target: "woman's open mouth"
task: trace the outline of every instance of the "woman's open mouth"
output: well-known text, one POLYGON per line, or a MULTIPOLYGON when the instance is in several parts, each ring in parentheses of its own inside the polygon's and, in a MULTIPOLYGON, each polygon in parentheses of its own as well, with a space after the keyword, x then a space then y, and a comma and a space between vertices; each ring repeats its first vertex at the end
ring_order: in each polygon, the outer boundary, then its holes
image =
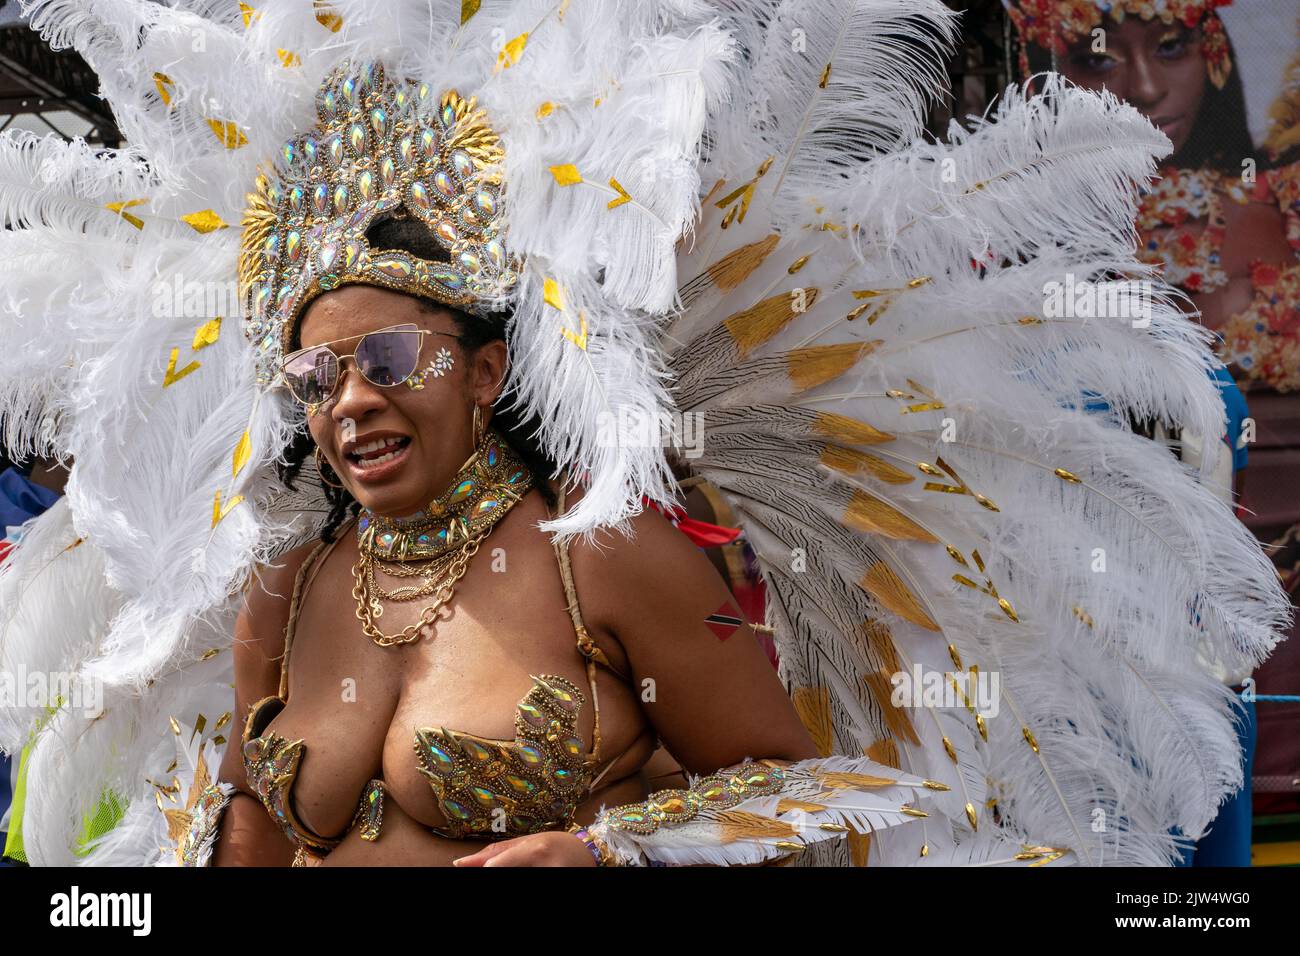
POLYGON ((404 436, 387 436, 358 444, 344 454, 351 477, 358 482, 367 483, 387 479, 401 467, 407 457, 411 438, 404 436))

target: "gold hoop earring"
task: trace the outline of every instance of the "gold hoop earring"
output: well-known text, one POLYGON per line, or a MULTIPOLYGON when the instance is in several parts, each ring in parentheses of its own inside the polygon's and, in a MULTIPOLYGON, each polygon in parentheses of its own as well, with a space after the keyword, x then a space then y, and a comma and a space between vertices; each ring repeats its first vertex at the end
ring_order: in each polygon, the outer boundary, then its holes
MULTIPOLYGON (((327 461, 322 457, 320 448, 317 446, 314 452, 314 456, 317 467, 322 483, 328 487, 339 489, 346 487, 341 483, 331 482, 326 476, 325 469, 329 466, 327 461)), ((333 470, 331 466, 330 470, 333 470)))
POLYGON ((482 441, 484 430, 482 419, 481 407, 475 404, 473 411, 473 420, 472 424, 474 441, 474 448, 477 449, 482 441))

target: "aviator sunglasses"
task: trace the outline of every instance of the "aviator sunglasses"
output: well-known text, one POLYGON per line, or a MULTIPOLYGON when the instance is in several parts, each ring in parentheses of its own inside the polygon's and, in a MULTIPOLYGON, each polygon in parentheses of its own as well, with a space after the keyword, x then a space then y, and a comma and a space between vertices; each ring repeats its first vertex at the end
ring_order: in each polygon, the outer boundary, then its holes
POLYGON ((420 329, 414 323, 392 327, 361 335, 352 355, 340 356, 327 346, 355 338, 351 336, 296 351, 285 357, 282 363, 282 371, 285 384, 297 401, 309 407, 321 405, 335 394, 340 378, 341 358, 350 357, 365 380, 378 387, 391 387, 411 380, 417 371, 424 335, 441 335, 461 341, 462 336, 420 329))

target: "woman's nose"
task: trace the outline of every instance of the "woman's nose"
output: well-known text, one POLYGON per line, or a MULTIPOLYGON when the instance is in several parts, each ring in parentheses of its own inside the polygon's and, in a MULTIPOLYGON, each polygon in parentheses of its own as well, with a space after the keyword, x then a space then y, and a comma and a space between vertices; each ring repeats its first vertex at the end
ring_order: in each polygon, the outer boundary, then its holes
POLYGON ((384 407, 387 402, 382 389, 365 379, 356 367, 355 362, 349 357, 340 361, 340 379, 331 415, 336 421, 341 422, 347 419, 358 421, 365 417, 368 412, 376 411, 384 407))
POLYGON ((1133 55, 1129 65, 1126 98, 1134 106, 1145 112, 1149 112, 1163 100, 1168 93, 1168 89, 1163 72, 1155 60, 1144 52, 1138 52, 1133 55))

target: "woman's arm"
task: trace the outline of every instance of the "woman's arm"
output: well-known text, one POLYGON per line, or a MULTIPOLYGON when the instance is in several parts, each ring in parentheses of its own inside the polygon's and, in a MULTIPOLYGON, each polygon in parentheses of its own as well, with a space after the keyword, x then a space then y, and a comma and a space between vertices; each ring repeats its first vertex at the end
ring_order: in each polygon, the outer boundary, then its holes
POLYGON ((247 590, 245 601, 236 621, 233 646, 236 702, 230 737, 217 778, 236 789, 225 811, 212 856, 213 866, 288 866, 295 851, 248 785, 240 745, 245 719, 254 703, 279 691, 280 661, 284 648, 284 635, 296 574, 312 547, 308 545, 287 554, 278 565, 259 569, 247 590))

